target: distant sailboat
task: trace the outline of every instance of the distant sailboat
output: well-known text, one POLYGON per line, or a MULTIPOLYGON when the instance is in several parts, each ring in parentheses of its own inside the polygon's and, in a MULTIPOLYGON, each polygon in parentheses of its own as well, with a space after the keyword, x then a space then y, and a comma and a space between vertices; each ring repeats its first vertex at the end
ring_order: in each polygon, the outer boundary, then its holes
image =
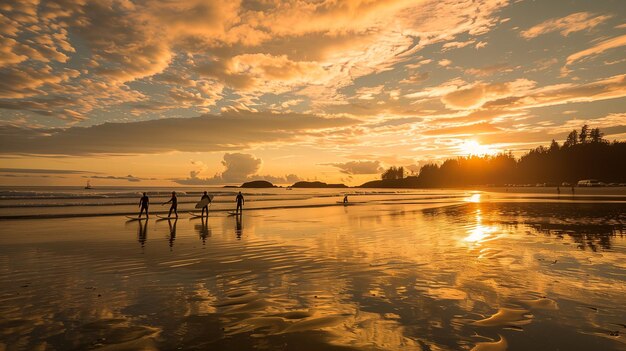
POLYGON ((89 180, 88 182, 87 180, 87 185, 83 188, 86 189, 92 189, 92 187, 89 180))

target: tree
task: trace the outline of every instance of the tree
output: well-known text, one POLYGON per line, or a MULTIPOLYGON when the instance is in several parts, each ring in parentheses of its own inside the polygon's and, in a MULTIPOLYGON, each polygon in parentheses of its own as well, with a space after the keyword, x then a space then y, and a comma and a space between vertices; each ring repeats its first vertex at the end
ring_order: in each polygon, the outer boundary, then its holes
POLYGON ((565 147, 570 147, 576 145, 578 142, 578 134, 576 130, 572 130, 567 137, 566 140, 563 145, 565 147))
POLYGON ((591 143, 602 143, 604 142, 603 135, 604 137, 604 133, 601 132, 599 128, 595 128, 591 130, 590 135, 591 143))
POLYGON ((584 143, 588 142, 589 132, 589 128, 587 124, 586 124, 582 126, 579 136, 580 143, 584 143))
POLYGON ((404 168, 402 167, 398 167, 392 166, 384 172, 380 177, 384 180, 388 180, 403 179, 404 177, 404 168))
POLYGON ((559 144, 553 138, 551 144, 549 148, 549 152, 555 152, 559 150, 560 148, 559 144))

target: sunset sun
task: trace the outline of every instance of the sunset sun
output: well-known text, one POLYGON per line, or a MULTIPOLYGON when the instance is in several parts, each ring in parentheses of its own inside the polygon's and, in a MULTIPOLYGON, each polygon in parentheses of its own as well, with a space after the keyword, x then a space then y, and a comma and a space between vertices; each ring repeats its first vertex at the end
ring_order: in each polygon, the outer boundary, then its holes
POLYGON ((459 146, 460 154, 464 156, 477 156, 494 155, 498 153, 498 150, 493 149, 489 146, 480 144, 477 140, 467 140, 459 146))

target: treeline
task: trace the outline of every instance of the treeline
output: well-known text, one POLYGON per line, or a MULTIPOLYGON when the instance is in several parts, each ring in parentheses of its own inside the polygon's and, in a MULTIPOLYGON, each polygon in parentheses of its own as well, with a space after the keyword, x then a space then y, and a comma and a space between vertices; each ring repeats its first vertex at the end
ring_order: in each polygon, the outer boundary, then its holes
POLYGON ((574 183, 582 179, 596 179, 608 183, 613 182, 622 183, 626 182, 626 142, 613 141, 609 142, 603 139, 603 133, 597 128, 591 129, 586 125, 579 131, 573 130, 561 146, 555 139, 550 145, 537 147, 517 159, 509 152, 491 156, 472 156, 446 160, 441 165, 429 164, 422 167, 418 175, 405 177, 402 167, 392 167, 382 174, 382 180, 365 183, 361 187, 453 187, 477 185, 534 184, 540 183, 559 184, 564 182, 574 183))

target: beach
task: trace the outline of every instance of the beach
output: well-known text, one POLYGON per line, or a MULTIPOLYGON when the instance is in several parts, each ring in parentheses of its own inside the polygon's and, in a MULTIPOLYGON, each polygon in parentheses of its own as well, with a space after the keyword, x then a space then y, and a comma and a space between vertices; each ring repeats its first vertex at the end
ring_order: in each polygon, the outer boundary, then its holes
MULTIPOLYGON (((129 221, 124 215, 138 212, 136 191, 115 190, 87 195, 76 191, 24 191, 21 197, 5 195, 0 213, 0 350, 164 350, 187 349, 243 350, 247 349, 286 350, 626 350, 626 298, 626 197, 623 191, 577 189, 574 197, 564 188, 560 197, 550 191, 392 190, 325 189, 321 190, 245 189, 246 203, 242 216, 229 216, 236 189, 218 194, 208 219, 192 218, 187 212, 199 198, 199 190, 183 190, 178 220, 129 221), (350 193, 349 205, 338 204, 344 193, 350 193)), ((150 207, 154 211, 167 211, 155 200, 150 207)), ((159 190, 165 200, 166 189, 159 190)))

